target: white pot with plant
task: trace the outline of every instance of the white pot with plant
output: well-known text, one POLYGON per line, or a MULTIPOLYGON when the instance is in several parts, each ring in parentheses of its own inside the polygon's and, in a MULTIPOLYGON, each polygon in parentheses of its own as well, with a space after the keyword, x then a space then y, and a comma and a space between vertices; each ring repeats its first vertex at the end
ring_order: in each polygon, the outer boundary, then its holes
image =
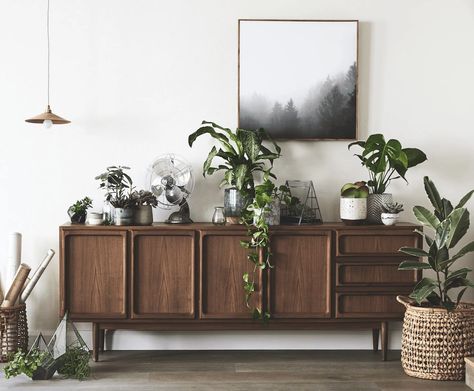
POLYGON ((106 172, 96 177, 95 179, 100 181, 100 188, 106 190, 106 199, 115 209, 115 225, 132 225, 134 212, 135 201, 132 194, 134 189, 132 179, 125 171, 131 168, 124 166, 110 166, 112 167, 107 167, 106 172))
POLYGON ((462 298, 467 289, 474 287, 474 283, 466 277, 472 270, 466 267, 455 270, 452 269, 457 260, 474 251, 474 241, 464 245, 455 255, 451 253, 468 231, 470 220, 468 211, 464 206, 472 196, 474 190, 469 191, 455 207, 449 200, 442 198, 431 180, 425 176, 424 181, 426 193, 434 208, 434 213, 422 206, 414 206, 413 211, 418 221, 428 229, 423 232, 415 231, 425 239, 427 249, 403 247, 399 250, 412 258, 399 264, 399 270, 428 270, 432 272, 430 277, 426 276, 417 284, 408 298, 398 296, 397 300, 406 307, 402 335, 402 366, 408 375, 425 379, 440 380, 463 380, 465 372, 464 357, 474 356, 474 304, 461 302, 462 298))
POLYGON ((135 201, 136 207, 134 215, 134 223, 137 225, 151 225, 153 222, 153 208, 158 206, 158 202, 156 196, 150 191, 141 190, 138 192, 134 192, 133 197, 135 201))
POLYGON ((365 221, 367 217, 367 198, 369 194, 369 190, 364 181, 357 181, 359 182, 345 184, 341 189, 340 208, 340 217, 343 222, 348 225, 356 225, 365 221))
POLYGON ((357 141, 349 144, 348 148, 357 145, 363 149, 362 154, 355 154, 361 160, 361 164, 368 169, 370 178, 368 185, 371 191, 367 201, 368 221, 372 223, 381 224, 382 204, 393 202, 392 195, 386 192, 391 181, 398 178, 402 178, 406 181, 405 175, 408 169, 417 165, 423 162, 427 159, 425 154, 420 150, 416 148, 403 148, 398 140, 392 138, 386 142, 382 134, 373 134, 365 141, 357 141))
POLYGON ((388 226, 393 225, 394 225, 399 221, 400 213, 404 210, 403 208, 403 204, 400 204, 396 202, 392 203, 388 202, 390 203, 385 203, 382 205, 382 209, 381 218, 383 224, 388 226))

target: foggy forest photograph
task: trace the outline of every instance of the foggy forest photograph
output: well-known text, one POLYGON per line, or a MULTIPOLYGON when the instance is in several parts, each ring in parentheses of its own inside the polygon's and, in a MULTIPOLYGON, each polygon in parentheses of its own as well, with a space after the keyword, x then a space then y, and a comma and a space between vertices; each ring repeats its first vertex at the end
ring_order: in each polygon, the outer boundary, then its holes
POLYGON ((264 128, 274 139, 355 139, 357 124, 357 21, 305 21, 239 20, 239 127, 246 129, 264 128))

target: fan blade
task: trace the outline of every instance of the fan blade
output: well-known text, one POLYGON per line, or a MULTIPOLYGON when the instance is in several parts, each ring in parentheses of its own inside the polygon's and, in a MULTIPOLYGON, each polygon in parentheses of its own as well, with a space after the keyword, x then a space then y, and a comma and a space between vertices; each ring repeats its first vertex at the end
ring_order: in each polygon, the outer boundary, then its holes
POLYGON ((171 203, 176 204, 180 203, 183 198, 183 193, 181 189, 177 186, 174 186, 170 189, 166 189, 165 195, 167 200, 171 203))

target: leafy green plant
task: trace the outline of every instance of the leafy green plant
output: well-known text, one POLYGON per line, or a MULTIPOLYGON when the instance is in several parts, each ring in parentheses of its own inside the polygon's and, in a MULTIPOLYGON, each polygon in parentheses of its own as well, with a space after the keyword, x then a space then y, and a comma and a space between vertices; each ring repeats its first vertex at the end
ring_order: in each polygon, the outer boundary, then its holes
POLYGON ((21 374, 24 374, 32 379, 34 373, 38 368, 46 357, 47 354, 37 349, 34 349, 28 353, 24 352, 20 350, 16 352, 6 365, 4 367, 5 378, 8 379, 12 377, 15 377, 21 374))
POLYGON ((132 196, 133 190, 134 192, 133 182, 130 176, 125 171, 131 168, 124 166, 111 166, 107 168, 105 172, 97 176, 95 179, 100 181, 100 188, 106 190, 106 200, 110 202, 115 208, 129 208, 134 206, 134 201, 132 196))
POLYGON ((395 214, 401 213, 404 209, 403 208, 403 204, 402 204, 395 202, 388 202, 383 204, 382 205, 382 209, 384 213, 395 214))
POLYGON ((158 205, 158 201, 156 197, 152 192, 144 190, 141 190, 138 192, 135 191, 132 195, 132 198, 137 206, 142 206, 146 205, 148 206, 157 207, 158 205))
POLYGON ((69 211, 70 211, 75 214, 84 214, 88 211, 86 210, 92 207, 92 200, 88 197, 87 196, 80 200, 76 201, 73 205, 70 206, 69 211))
POLYGON ((66 378, 71 378, 79 380, 84 380, 90 376, 90 368, 89 363, 91 356, 90 352, 80 347, 75 346, 67 348, 66 353, 65 353, 62 366, 58 369, 58 373, 62 375, 66 378))
POLYGON ((427 261, 420 262, 408 260, 403 262, 399 265, 399 270, 433 270, 436 275, 436 279, 425 277, 415 286, 414 290, 410 295, 418 304, 435 307, 441 307, 451 310, 456 308, 468 287, 474 287, 473 283, 467 279, 467 275, 472 269, 462 268, 452 272, 451 268, 457 260, 469 253, 474 251, 474 241, 461 248, 453 257, 450 252, 466 234, 470 226, 469 212, 464 206, 472 196, 474 189, 467 193, 454 208, 449 200, 442 198, 434 184, 429 178, 425 176, 424 181, 425 190, 434 208, 434 213, 422 206, 415 206, 412 211, 419 222, 434 232, 433 236, 417 231, 424 238, 429 249, 425 251, 418 248, 402 247, 399 251, 411 256, 423 258, 427 261), (450 298, 449 291, 456 288, 462 288, 458 293, 456 299, 450 298))
POLYGON ((402 177, 406 181, 405 175, 408 169, 417 165, 423 162, 427 159, 426 155, 420 150, 416 148, 403 148, 398 140, 392 138, 386 142, 383 134, 373 134, 365 141, 359 141, 353 142, 348 145, 349 150, 353 146, 358 146, 363 149, 362 154, 355 154, 360 160, 362 165, 368 169, 370 178, 368 185, 374 194, 383 194, 386 190, 392 180, 402 177))
POLYGON ((222 170, 224 173, 224 177, 219 186, 228 185, 237 188, 241 195, 250 199, 254 198, 255 180, 255 174, 267 172, 270 177, 276 178, 270 171, 273 166, 274 160, 280 157, 281 148, 271 139, 264 129, 252 130, 237 129, 233 131, 228 128, 222 127, 212 122, 203 121, 200 128, 189 136, 188 143, 191 148, 197 138, 205 134, 209 135, 218 141, 220 145, 219 150, 214 145, 203 165, 203 176, 210 175, 222 170), (267 139, 273 148, 268 148, 262 144, 267 139), (221 162, 213 166, 215 158, 220 158, 221 162))
POLYGON ((351 183, 346 183, 341 189, 341 197, 346 198, 367 198, 369 194, 369 189, 367 186, 366 182, 362 181, 357 181, 359 182, 351 183))

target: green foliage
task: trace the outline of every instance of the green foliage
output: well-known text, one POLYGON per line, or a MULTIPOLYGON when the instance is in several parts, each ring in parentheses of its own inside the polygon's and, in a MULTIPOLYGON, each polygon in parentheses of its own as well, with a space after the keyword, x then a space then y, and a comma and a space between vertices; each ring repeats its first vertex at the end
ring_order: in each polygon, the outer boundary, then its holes
POLYGON ((382 209, 384 213, 396 214, 400 213, 404 210, 403 208, 403 204, 402 204, 395 202, 387 202, 382 205, 382 209))
POLYGON ((84 214, 88 211, 86 210, 92 207, 92 200, 88 197, 87 196, 80 200, 76 201, 73 205, 70 206, 69 210, 73 212, 75 214, 84 214))
POLYGON ((60 369, 58 369, 58 373, 62 375, 67 378, 71 378, 79 380, 84 380, 90 376, 90 369, 89 362, 91 357, 90 352, 80 347, 69 347, 66 351, 64 358, 64 362, 60 369))
POLYGON ((467 275, 472 269, 464 268, 454 271, 450 270, 455 261, 467 254, 474 251, 474 241, 466 245, 453 256, 449 253, 466 234, 469 228, 469 212, 464 206, 471 197, 474 191, 469 191, 453 209, 450 201, 441 197, 433 182, 428 177, 424 177, 424 184, 427 195, 434 208, 434 213, 421 206, 416 206, 412 209, 419 222, 434 231, 434 236, 418 231, 424 238, 429 249, 427 252, 417 248, 402 247, 400 251, 410 256, 426 258, 426 262, 404 261, 399 266, 399 270, 413 270, 432 269, 436 274, 436 279, 424 278, 417 284, 410 296, 420 304, 444 308, 451 310, 456 308, 467 288, 474 287, 473 283, 467 279, 467 275), (462 288, 454 299, 449 295, 449 291, 456 288, 462 288))
POLYGON ((341 197, 346 198, 367 198, 369 194, 369 189, 366 185, 366 182, 362 181, 357 181, 359 182, 351 183, 346 183, 341 189, 341 197))
POLYGON ((94 178, 100 181, 100 188, 106 190, 106 200, 110 202, 115 208, 126 208, 133 207, 135 202, 132 196, 134 188, 132 179, 125 171, 131 168, 124 166, 111 166, 107 168, 105 172, 94 178))
MULTIPOLYGON (((254 195, 255 174, 267 172, 272 168, 274 160, 280 157, 281 148, 274 142, 271 139, 264 129, 250 130, 238 129, 234 132, 228 128, 222 127, 212 122, 202 121, 203 126, 189 136, 188 141, 191 148, 197 138, 205 134, 209 135, 218 141, 220 145, 219 150, 214 146, 209 153, 203 165, 203 176, 211 175, 218 171, 224 171, 224 178, 221 183, 221 186, 225 184, 236 187, 243 196, 250 196, 252 199, 254 195), (213 167, 213 164, 216 158, 220 158, 221 162, 213 167), (264 144, 265 139, 270 142, 270 148, 267 148, 264 144)), ((275 177, 271 173, 268 175, 275 177)))
POLYGON ((157 207, 158 205, 158 201, 156 197, 152 192, 144 190, 140 190, 139 192, 133 192, 131 197, 133 200, 135 205, 138 206, 149 205, 147 206, 157 207))
POLYGON ((26 353, 22 351, 17 351, 9 361, 4 367, 5 378, 8 379, 23 374, 31 378, 43 361, 46 358, 47 354, 37 349, 35 349, 30 352, 26 353))
POLYGON ((423 162, 427 159, 425 154, 421 150, 414 148, 403 148, 398 140, 392 138, 386 142, 383 134, 373 134, 365 141, 357 141, 349 144, 349 149, 353 146, 358 146, 363 149, 362 154, 356 154, 363 166, 368 169, 370 177, 368 184, 374 194, 381 194, 385 192, 391 181, 401 177, 406 181, 405 175, 408 169, 417 165, 423 162))

